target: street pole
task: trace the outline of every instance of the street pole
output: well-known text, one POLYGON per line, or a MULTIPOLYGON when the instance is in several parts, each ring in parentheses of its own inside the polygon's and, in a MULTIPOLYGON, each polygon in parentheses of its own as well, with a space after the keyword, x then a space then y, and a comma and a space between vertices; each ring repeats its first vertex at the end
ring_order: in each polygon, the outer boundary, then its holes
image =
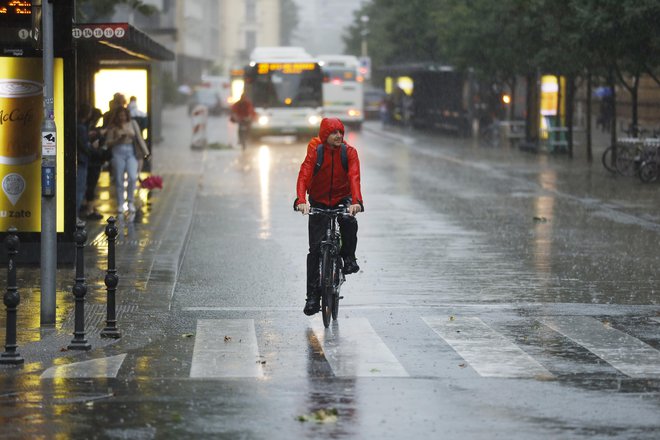
POLYGON ((49 0, 42 0, 43 71, 44 87, 44 116, 42 126, 42 183, 41 216, 41 306, 40 322, 42 326, 55 325, 56 299, 57 234, 56 225, 56 193, 55 189, 57 141, 54 117, 54 96, 53 73, 54 50, 53 39, 53 11, 49 0))
POLYGON ((369 16, 364 15, 360 17, 360 19, 362 24, 361 29, 361 57, 368 57, 367 41, 369 16))

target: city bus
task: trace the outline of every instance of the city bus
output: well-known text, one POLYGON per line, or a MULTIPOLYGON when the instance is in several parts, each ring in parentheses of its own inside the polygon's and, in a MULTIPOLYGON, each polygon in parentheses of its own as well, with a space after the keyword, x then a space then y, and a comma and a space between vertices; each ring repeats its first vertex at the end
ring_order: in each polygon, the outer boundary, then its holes
POLYGON ((346 124, 359 128, 364 120, 364 111, 363 80, 359 73, 359 62, 357 57, 346 55, 319 55, 318 58, 324 75, 323 90, 323 112, 325 117, 337 117, 346 124))
POLYGON ((249 65, 245 68, 245 91, 253 103, 257 117, 251 129, 251 134, 256 137, 267 135, 291 135, 300 136, 317 134, 322 116, 322 89, 323 75, 317 60, 300 47, 258 47, 252 52, 249 65))

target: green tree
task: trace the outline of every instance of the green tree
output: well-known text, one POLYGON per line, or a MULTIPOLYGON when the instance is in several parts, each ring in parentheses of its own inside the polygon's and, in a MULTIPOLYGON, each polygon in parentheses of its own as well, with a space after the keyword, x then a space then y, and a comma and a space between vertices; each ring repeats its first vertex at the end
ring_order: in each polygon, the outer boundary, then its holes
POLYGON ((409 0, 404 2, 395 0, 373 0, 354 12, 353 23, 343 37, 347 53, 361 56, 362 39, 366 38, 368 49, 368 54, 371 58, 373 66, 380 66, 388 64, 419 61, 440 61, 444 58, 437 44, 437 25, 432 19, 432 12, 436 10, 442 2, 435 0, 409 0), (361 20, 363 16, 368 17, 368 21, 361 20))

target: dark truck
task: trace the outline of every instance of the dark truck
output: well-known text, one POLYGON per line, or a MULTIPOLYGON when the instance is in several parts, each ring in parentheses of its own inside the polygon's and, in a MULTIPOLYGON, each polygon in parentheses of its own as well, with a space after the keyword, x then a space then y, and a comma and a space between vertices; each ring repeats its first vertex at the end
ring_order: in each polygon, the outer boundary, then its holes
MULTIPOLYGON (((474 107, 476 91, 476 86, 469 73, 460 72, 452 67, 433 63, 409 63, 411 64, 390 65, 381 69, 385 76, 392 78, 392 82, 395 86, 399 77, 409 77, 414 85, 411 97, 410 123, 417 128, 433 128, 451 131, 463 136, 471 135, 472 120, 476 116, 474 107)), ((393 101, 395 116, 404 104, 401 91, 396 88, 390 97, 393 101)))

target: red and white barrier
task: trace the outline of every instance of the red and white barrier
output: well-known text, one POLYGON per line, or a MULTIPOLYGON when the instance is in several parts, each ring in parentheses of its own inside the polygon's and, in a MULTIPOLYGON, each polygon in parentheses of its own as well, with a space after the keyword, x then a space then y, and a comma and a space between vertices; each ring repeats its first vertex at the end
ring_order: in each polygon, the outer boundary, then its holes
POLYGON ((207 145, 207 128, 206 130, 208 115, 208 108, 202 105, 198 105, 193 108, 191 115, 192 121, 192 135, 191 148, 205 148, 207 145))

